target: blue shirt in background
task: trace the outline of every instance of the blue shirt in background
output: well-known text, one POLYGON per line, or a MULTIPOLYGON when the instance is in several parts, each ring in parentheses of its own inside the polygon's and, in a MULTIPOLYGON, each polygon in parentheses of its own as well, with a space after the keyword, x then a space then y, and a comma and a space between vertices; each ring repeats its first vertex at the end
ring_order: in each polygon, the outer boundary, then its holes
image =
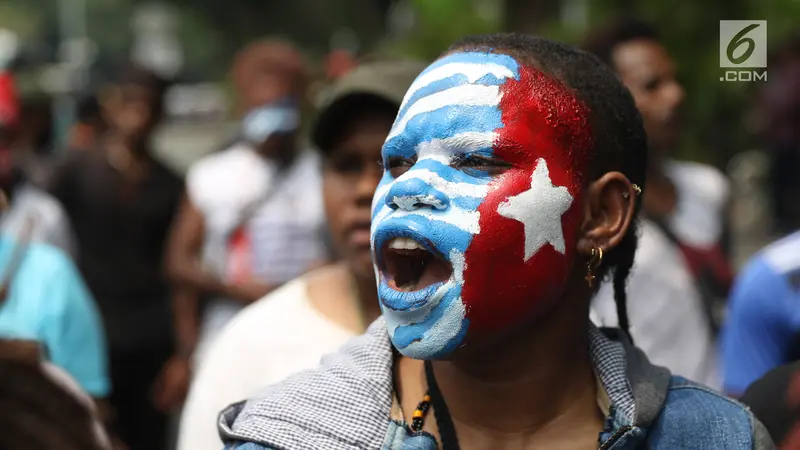
MULTIPOLYGON (((94 397, 106 397, 110 392, 105 339, 101 319, 92 297, 71 260, 60 249, 44 244, 31 243, 10 284, 8 296, 0 305, 0 337, 36 340, 43 345, 51 362, 67 371, 81 386, 85 391, 94 397)), ((4 273, 9 265, 16 243, 8 237, 0 237, 0 273, 4 273)))
POLYGON ((770 245, 752 259, 737 280, 729 300, 728 314, 721 338, 721 349, 725 391, 733 395, 740 395, 754 382, 770 370, 800 356, 795 354, 800 340, 800 231, 770 245))

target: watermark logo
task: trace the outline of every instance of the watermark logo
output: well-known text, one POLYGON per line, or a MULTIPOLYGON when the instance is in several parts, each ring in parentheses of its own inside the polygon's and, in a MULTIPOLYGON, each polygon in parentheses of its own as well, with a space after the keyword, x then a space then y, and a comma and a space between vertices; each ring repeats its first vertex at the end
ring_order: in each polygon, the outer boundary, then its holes
POLYGON ((727 20, 720 20, 720 68, 725 69, 719 81, 767 81, 767 21, 727 20))

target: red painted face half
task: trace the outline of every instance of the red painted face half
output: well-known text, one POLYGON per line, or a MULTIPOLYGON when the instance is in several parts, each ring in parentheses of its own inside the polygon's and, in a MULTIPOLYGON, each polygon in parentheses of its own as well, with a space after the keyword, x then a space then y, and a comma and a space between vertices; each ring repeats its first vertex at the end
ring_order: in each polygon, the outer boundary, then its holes
POLYGON ((497 130, 498 137, 493 148, 494 157, 512 166, 491 182, 488 195, 478 208, 481 232, 476 234, 467 250, 462 299, 465 304, 471 333, 494 332, 524 323, 563 293, 571 269, 578 229, 581 221, 581 189, 592 138, 587 109, 568 88, 539 71, 520 65, 518 80, 508 80, 503 86, 501 104, 503 127, 497 130))
POLYGON ((382 151, 386 171, 373 201, 372 241, 379 281, 379 296, 393 344, 406 356, 424 359, 443 357, 468 341, 524 325, 562 296, 572 265, 581 216, 581 191, 592 144, 588 109, 567 87, 551 77, 506 55, 480 52, 458 52, 443 57, 423 72, 411 87, 382 151))

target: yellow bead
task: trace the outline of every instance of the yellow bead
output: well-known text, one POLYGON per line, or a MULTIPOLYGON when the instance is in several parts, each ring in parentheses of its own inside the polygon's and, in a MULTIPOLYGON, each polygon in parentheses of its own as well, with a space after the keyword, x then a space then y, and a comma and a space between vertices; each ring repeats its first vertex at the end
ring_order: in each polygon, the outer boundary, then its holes
POLYGON ((431 401, 431 397, 429 395, 425 395, 423 398, 424 403, 425 402, 429 402, 431 401))
POLYGON ((422 418, 423 416, 423 412, 420 410, 415 410, 413 414, 413 417, 416 418, 422 418))

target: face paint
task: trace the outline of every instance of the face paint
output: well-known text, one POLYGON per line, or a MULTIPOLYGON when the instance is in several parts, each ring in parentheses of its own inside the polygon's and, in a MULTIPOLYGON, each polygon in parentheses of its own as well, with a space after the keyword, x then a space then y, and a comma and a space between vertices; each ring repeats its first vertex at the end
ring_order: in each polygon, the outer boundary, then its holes
POLYGON ((290 100, 285 100, 272 104, 263 105, 253 109, 248 112, 243 119, 242 124, 242 132, 245 139, 252 143, 257 144, 263 143, 272 135, 276 133, 284 133, 293 131, 297 129, 299 122, 299 114, 295 102, 290 100))
POLYGON ((393 344, 406 356, 421 359, 440 358, 479 336, 524 325, 562 294, 572 263, 573 249, 580 221, 580 201, 582 178, 592 145, 587 109, 564 85, 504 54, 466 52, 447 55, 427 68, 410 88, 382 151, 386 170, 373 200, 372 240, 381 305, 393 344))

